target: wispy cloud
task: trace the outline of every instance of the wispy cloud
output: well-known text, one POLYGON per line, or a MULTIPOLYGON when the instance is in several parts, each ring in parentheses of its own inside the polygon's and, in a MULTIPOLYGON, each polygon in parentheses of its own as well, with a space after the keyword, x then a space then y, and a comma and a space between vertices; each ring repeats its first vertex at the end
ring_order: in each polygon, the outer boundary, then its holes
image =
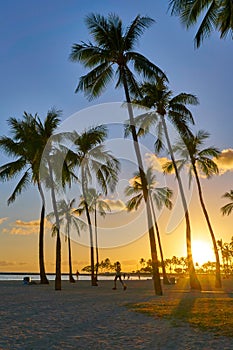
MULTIPOLYGON (((39 220, 25 221, 19 220, 14 221, 16 222, 10 223, 10 225, 2 230, 3 233, 13 235, 21 235, 25 236, 34 234, 38 234, 39 230, 39 220)), ((47 226, 50 224, 47 222, 45 222, 46 226, 47 226)))
POLYGON ((229 148, 230 149, 226 149, 222 150, 222 151, 220 155, 217 159, 215 158, 213 159, 218 166, 219 170, 219 171, 221 175, 229 171, 233 171, 233 149, 229 148))
POLYGON ((155 171, 162 172, 163 172, 163 168, 162 170, 163 165, 169 161, 171 160, 166 157, 157 157, 156 155, 151 153, 147 153, 145 156, 145 160, 147 168, 152 167, 155 171))
POLYGON ((122 200, 118 199, 117 200, 109 199, 105 199, 105 201, 110 207, 112 211, 121 211, 126 210, 126 208, 125 204, 122 200))
POLYGON ((8 220, 8 217, 3 217, 5 218, 0 218, 0 225, 7 220, 8 220))

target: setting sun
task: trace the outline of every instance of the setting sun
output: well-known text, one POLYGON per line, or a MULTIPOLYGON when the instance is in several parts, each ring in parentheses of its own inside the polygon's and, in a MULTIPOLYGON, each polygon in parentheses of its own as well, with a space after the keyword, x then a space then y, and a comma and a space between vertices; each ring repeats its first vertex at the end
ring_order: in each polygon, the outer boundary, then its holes
POLYGON ((200 240, 194 240, 192 243, 192 247, 193 259, 194 263, 198 263, 200 265, 209 261, 213 262, 215 259, 214 252, 211 245, 208 242, 200 240))

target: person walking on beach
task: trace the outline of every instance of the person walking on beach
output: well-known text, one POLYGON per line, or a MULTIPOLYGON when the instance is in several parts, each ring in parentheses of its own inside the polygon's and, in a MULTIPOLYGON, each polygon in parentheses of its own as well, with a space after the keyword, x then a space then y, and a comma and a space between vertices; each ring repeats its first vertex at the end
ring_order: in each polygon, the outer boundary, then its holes
POLYGON ((116 282, 118 278, 122 285, 124 290, 126 290, 127 287, 122 280, 121 275, 121 265, 119 261, 118 260, 115 264, 115 270, 116 272, 114 280, 114 287, 111 289, 115 290, 117 289, 116 286, 116 282))

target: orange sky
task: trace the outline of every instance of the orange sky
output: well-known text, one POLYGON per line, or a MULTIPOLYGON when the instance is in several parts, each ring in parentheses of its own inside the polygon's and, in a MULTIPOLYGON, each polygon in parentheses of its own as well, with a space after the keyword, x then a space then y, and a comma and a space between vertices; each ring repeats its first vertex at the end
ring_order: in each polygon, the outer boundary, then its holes
MULTIPOLYGON (((109 230, 109 241, 105 240, 104 245, 109 244, 110 249, 105 248, 100 250, 100 259, 110 258, 112 262, 120 260, 125 271, 132 271, 138 267, 140 258, 150 259, 150 251, 148 235, 144 223, 141 228, 138 223, 142 223, 146 215, 142 209, 130 215, 123 210, 114 214, 110 213, 109 217, 104 221, 99 220, 99 225, 107 227, 107 231, 109 230), (111 226, 113 229, 115 225, 122 228, 121 236, 119 243, 114 243, 115 238, 111 240, 111 234, 117 234, 117 229, 111 233, 111 226), (133 226, 125 226, 127 222, 133 226), (140 221, 134 221, 139 217, 140 221)), ((0 271, 27 271, 38 272, 38 223, 37 219, 25 221, 18 219, 13 221, 10 217, 0 219, 1 228, 0 235, 1 242, 0 251, 1 260, 0 263, 0 271)), ((214 229, 216 239, 223 239, 224 242, 229 242, 233 234, 232 229, 232 216, 226 217, 222 217, 219 208, 227 203, 221 197, 224 192, 230 189, 232 174, 229 170, 225 173, 208 180, 202 178, 202 182, 205 200, 214 229)), ((166 229, 172 214, 168 209, 164 210, 159 218, 159 224, 164 252, 165 257, 179 256, 185 256, 185 225, 183 220, 170 234, 166 233, 166 229)), ((204 240, 212 247, 210 238, 204 218, 199 206, 197 194, 194 186, 191 197, 191 201, 189 205, 192 229, 192 234, 193 240, 204 240)), ((88 238, 83 240, 83 238, 77 238, 81 244, 77 243, 76 238, 72 245, 73 263, 73 270, 80 269, 89 263, 89 249, 85 244, 89 242, 88 238)), ((54 272, 55 268, 55 238, 52 238, 48 227, 45 236, 45 254, 46 268, 47 272, 54 272)), ((62 272, 68 272, 67 260, 67 245, 62 234, 62 272)), ((18 202, 9 208, 9 214, 11 213, 17 218, 17 206, 21 206, 30 194, 24 193, 18 202)), ((169 176, 167 181, 169 186, 174 186, 175 182, 173 176, 169 176)), ((36 196, 35 205, 39 209, 39 200, 36 196)), ((88 231, 82 235, 88 237, 88 231)), ((106 228, 103 234, 106 235, 106 228)))

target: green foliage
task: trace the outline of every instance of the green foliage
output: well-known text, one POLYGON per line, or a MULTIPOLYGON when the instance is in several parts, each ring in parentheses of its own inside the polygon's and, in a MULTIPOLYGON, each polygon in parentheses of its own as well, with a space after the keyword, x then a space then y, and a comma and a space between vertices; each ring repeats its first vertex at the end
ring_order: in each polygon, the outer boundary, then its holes
POLYGON ((230 202, 221 208, 221 211, 223 215, 230 215, 231 211, 232 213, 233 207, 233 190, 229 190, 231 191, 225 193, 222 197, 227 199, 231 201, 230 202))
POLYGON ((223 0, 219 1, 213 0, 169 0, 169 8, 171 11, 171 15, 175 15, 180 17, 181 22, 188 28, 195 26, 200 19, 200 24, 195 36, 194 42, 196 47, 198 48, 203 40, 208 37, 209 37, 212 31, 216 30, 220 32, 220 37, 225 38, 229 34, 233 39, 233 4, 231 0, 223 0))
POLYGON ((121 20, 116 14, 110 14, 106 17, 99 14, 91 14, 87 16, 85 21, 90 34, 92 36, 93 42, 74 44, 71 51, 70 60, 74 62, 80 62, 87 68, 92 68, 89 72, 80 78, 75 92, 83 91, 90 100, 101 95, 106 88, 108 83, 111 81, 115 73, 117 82, 115 87, 123 86, 126 78, 130 93, 134 93, 136 95, 140 95, 140 90, 135 75, 130 69, 131 64, 134 68, 135 72, 143 77, 152 78, 159 76, 166 77, 160 68, 155 65, 142 55, 135 51, 135 45, 140 37, 147 28, 151 26, 154 20, 148 17, 137 15, 128 27, 124 28, 121 20))

